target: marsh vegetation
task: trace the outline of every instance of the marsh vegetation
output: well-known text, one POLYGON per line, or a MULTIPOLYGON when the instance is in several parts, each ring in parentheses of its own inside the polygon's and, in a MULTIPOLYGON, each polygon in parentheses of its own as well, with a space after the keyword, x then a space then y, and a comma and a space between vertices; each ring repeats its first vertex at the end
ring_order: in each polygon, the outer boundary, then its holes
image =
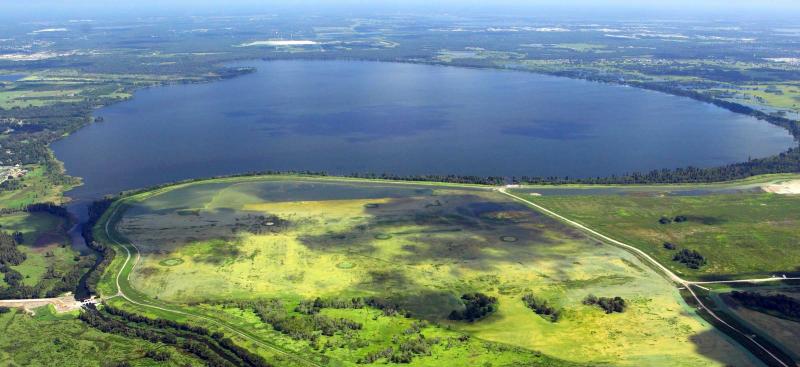
POLYGON ((139 193, 126 200, 125 210, 114 226, 121 237, 135 243, 143 257, 130 277, 133 288, 147 296, 174 305, 188 304, 191 309, 209 315, 222 315, 287 348, 326 358, 365 363, 378 361, 424 363, 440 357, 460 361, 470 349, 479 361, 496 354, 489 349, 499 348, 502 361, 528 361, 536 351, 567 363, 586 363, 624 359, 630 363, 659 357, 705 365, 715 360, 747 358, 696 317, 686 316, 679 295, 655 273, 624 251, 592 241, 576 231, 490 190, 442 185, 373 183, 331 179, 296 179, 269 176, 235 178, 196 182, 139 193), (626 300, 598 301, 599 308, 580 304, 587 294, 612 292, 626 300), (275 231, 253 230, 250 220, 263 217, 280 224, 275 231), (726 355, 707 356, 693 352, 696 344, 718 346, 726 355), (665 351, 637 347, 655 340, 664 340, 665 351), (634 331, 642 324, 661 325, 644 335, 634 331), (605 303, 614 311, 626 310, 624 314, 606 314, 605 303), (558 309, 538 299, 558 300, 558 309), (536 294, 536 302, 523 302, 528 294, 536 294))

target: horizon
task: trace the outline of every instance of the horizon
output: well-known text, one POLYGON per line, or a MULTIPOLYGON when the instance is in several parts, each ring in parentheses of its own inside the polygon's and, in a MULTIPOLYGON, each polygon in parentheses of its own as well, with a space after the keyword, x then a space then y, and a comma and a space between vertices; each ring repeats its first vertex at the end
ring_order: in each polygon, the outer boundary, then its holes
POLYGON ((109 7, 105 2, 97 0, 67 1, 43 0, 35 0, 22 3, 0 3, 0 18, 33 21, 51 21, 64 20, 80 16, 86 17, 113 18, 160 16, 202 16, 223 15, 227 16, 272 13, 284 15, 295 14, 321 15, 338 14, 350 15, 418 13, 465 16, 482 16, 490 13, 496 17, 567 18, 573 19, 590 18, 610 18, 632 20, 639 18, 650 19, 683 20, 713 19, 718 20, 794 20, 793 12, 800 11, 800 2, 785 0, 757 1, 747 0, 716 0, 692 1, 688 0, 656 1, 606 0, 597 1, 585 0, 496 1, 489 4, 477 0, 413 1, 382 0, 378 1, 348 0, 344 1, 314 0, 270 1, 241 0, 223 4, 213 1, 170 0, 164 1, 146 0, 109 7))

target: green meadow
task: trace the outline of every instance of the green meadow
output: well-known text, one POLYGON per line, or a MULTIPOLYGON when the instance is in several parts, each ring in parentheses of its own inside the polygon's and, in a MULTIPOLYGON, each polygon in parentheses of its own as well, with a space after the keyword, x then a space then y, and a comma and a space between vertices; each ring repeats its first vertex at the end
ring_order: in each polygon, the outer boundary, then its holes
POLYGON ((800 197, 796 195, 782 195, 749 191, 732 193, 717 193, 706 195, 682 196, 656 192, 612 195, 547 195, 528 198, 568 218, 575 220, 611 237, 638 247, 681 276, 690 279, 704 280, 738 278, 760 278, 800 271, 800 249, 797 245, 800 238, 800 197), (694 270, 673 260, 675 253, 682 249, 695 250, 707 259, 707 264, 694 270), (664 247, 665 241, 676 245, 676 251, 664 247), (681 222, 673 221, 676 216, 684 216, 688 220, 681 222), (659 223, 661 217, 670 219, 669 223, 659 223))
MULTIPOLYGON (((69 239, 67 235, 68 225, 67 221, 62 218, 43 212, 30 213, 24 212, 0 215, 0 230, 9 233, 21 232, 23 237, 23 242, 18 245, 19 250, 26 255, 26 259, 21 264, 11 267, 24 276, 23 284, 30 286, 40 285, 45 292, 57 282, 61 275, 70 272, 79 263, 78 252, 69 246, 69 239), (52 269, 51 273, 59 276, 47 277, 48 269, 52 269)), ((5 285, 4 281, 0 280, 0 285, 5 285)))
POLYGON ((53 183, 53 178, 49 176, 45 167, 38 165, 30 165, 24 167, 30 171, 20 180, 21 188, 14 190, 4 191, 0 191, 0 209, 21 209, 31 204, 36 203, 50 202, 59 203, 63 201, 63 192, 71 188, 68 184, 53 183))
MULTIPOLYGON (((149 304, 191 312, 218 325, 231 325, 282 350, 301 354, 327 365, 350 365, 386 348, 402 349, 412 337, 430 340, 430 350, 413 355, 413 365, 439 365, 444 361, 473 365, 620 365, 637 366, 664 363, 686 366, 759 364, 734 343, 694 314, 673 285, 626 251, 596 241, 493 190, 460 186, 269 177, 199 181, 133 195, 121 202, 123 214, 111 217, 112 235, 135 244, 143 256, 130 275, 130 293, 149 304), (313 342, 283 334, 256 314, 245 302, 270 304, 274 312, 303 318, 297 307, 306 300, 348 300, 356 297, 385 300, 404 312, 391 315, 371 307, 353 309, 322 308, 319 315, 360 323, 361 329, 315 337, 313 342), (473 322, 449 320, 450 311, 462 309, 461 295, 478 291, 497 299, 497 311, 473 322), (629 303, 625 312, 610 314, 581 302, 589 294, 608 297, 621 296, 629 303), (530 292, 562 310, 556 323, 531 311, 521 299, 530 292)), ((174 313, 133 305, 115 297, 113 304, 155 316, 179 317, 174 313)), ((117 291, 110 277, 99 287, 108 296, 117 291)), ((108 271, 118 271, 121 258, 108 271)))
POLYGON ((31 316, 20 311, 12 311, 0 314, 0 329, 5 337, 0 338, 0 366, 110 366, 127 360, 131 366, 200 366, 204 365, 201 361, 191 358, 169 346, 150 343, 143 340, 104 333, 90 327, 75 318, 75 315, 55 315, 48 310, 37 310, 37 316, 31 316), (170 360, 159 362, 145 356, 148 350, 168 351, 170 355, 170 360))

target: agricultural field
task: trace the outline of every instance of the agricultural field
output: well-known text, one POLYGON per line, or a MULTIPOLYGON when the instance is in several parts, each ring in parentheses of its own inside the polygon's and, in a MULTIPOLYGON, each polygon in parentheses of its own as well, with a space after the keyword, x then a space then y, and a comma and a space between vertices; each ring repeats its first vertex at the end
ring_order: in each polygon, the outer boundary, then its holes
MULTIPOLYGON (((155 304, 234 324, 275 345, 336 365, 367 360, 390 347, 400 351, 412 344, 426 344, 412 359, 416 365, 436 365, 438 359, 476 365, 560 364, 639 365, 664 363, 691 366, 759 364, 726 337, 698 317, 684 302, 675 287, 628 252, 591 239, 495 191, 468 186, 408 184, 315 179, 252 177, 214 180, 183 184, 131 196, 121 203, 122 215, 112 216, 112 235, 135 245, 142 255, 130 275, 130 294, 135 294, 140 303, 155 304), (452 320, 452 312, 465 310, 461 296, 478 292, 496 300, 495 309, 473 322, 452 320), (601 297, 622 297, 628 303, 624 313, 607 313, 598 307, 582 304, 589 294, 601 297), (338 325, 361 325, 329 334, 283 324, 288 319, 316 325, 321 320, 340 320, 338 325), (559 309, 557 320, 534 312, 521 299, 530 293, 559 309)), ((117 291, 110 280, 99 289, 107 296, 117 291)), ((137 310, 148 309, 116 299, 112 304, 137 310)), ((379 355, 374 361, 394 361, 395 356, 379 355)))
POLYGON ((112 366, 123 361, 128 361, 131 366, 203 366, 202 362, 179 352, 170 346, 150 343, 142 340, 100 332, 77 320, 75 315, 55 315, 47 310, 37 310, 35 317, 19 311, 13 310, 0 314, 0 329, 6 337, 0 338, 0 366, 85 366, 89 365, 102 366, 112 366), (147 357, 146 352, 156 350, 169 353, 169 360, 159 362, 147 357))
POLYGON ((701 186, 697 191, 676 195, 655 190, 628 194, 623 192, 588 196, 575 191, 571 194, 532 196, 526 191, 520 191, 531 200, 566 217, 584 224, 602 233, 640 248, 681 276, 690 279, 703 280, 761 278, 800 272, 800 249, 796 246, 800 238, 800 198, 796 195, 784 195, 747 190, 725 193, 705 192, 701 186), (694 269, 672 259, 683 249, 696 251, 706 259, 706 264, 694 269), (672 249, 665 243, 673 244, 672 249))

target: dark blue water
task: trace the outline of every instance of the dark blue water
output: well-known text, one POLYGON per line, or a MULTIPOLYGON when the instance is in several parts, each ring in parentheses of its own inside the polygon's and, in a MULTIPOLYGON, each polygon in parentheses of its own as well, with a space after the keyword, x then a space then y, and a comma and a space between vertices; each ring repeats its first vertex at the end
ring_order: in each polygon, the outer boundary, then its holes
POLYGON ((0 82, 13 82, 23 78, 27 76, 28 75, 22 74, 0 74, 0 82))
POLYGON ((601 176, 639 170, 693 166, 709 167, 770 155, 786 150, 794 141, 786 131, 764 122, 685 98, 631 88, 519 72, 387 63, 336 61, 279 61, 242 63, 259 68, 257 73, 210 84, 169 86, 138 91, 134 99, 96 111, 105 119, 53 144, 57 157, 64 162, 68 173, 83 178, 85 184, 67 195, 80 199, 97 198, 104 194, 181 179, 259 170, 311 170, 338 173, 364 172, 408 174, 440 174, 562 176, 601 176))

